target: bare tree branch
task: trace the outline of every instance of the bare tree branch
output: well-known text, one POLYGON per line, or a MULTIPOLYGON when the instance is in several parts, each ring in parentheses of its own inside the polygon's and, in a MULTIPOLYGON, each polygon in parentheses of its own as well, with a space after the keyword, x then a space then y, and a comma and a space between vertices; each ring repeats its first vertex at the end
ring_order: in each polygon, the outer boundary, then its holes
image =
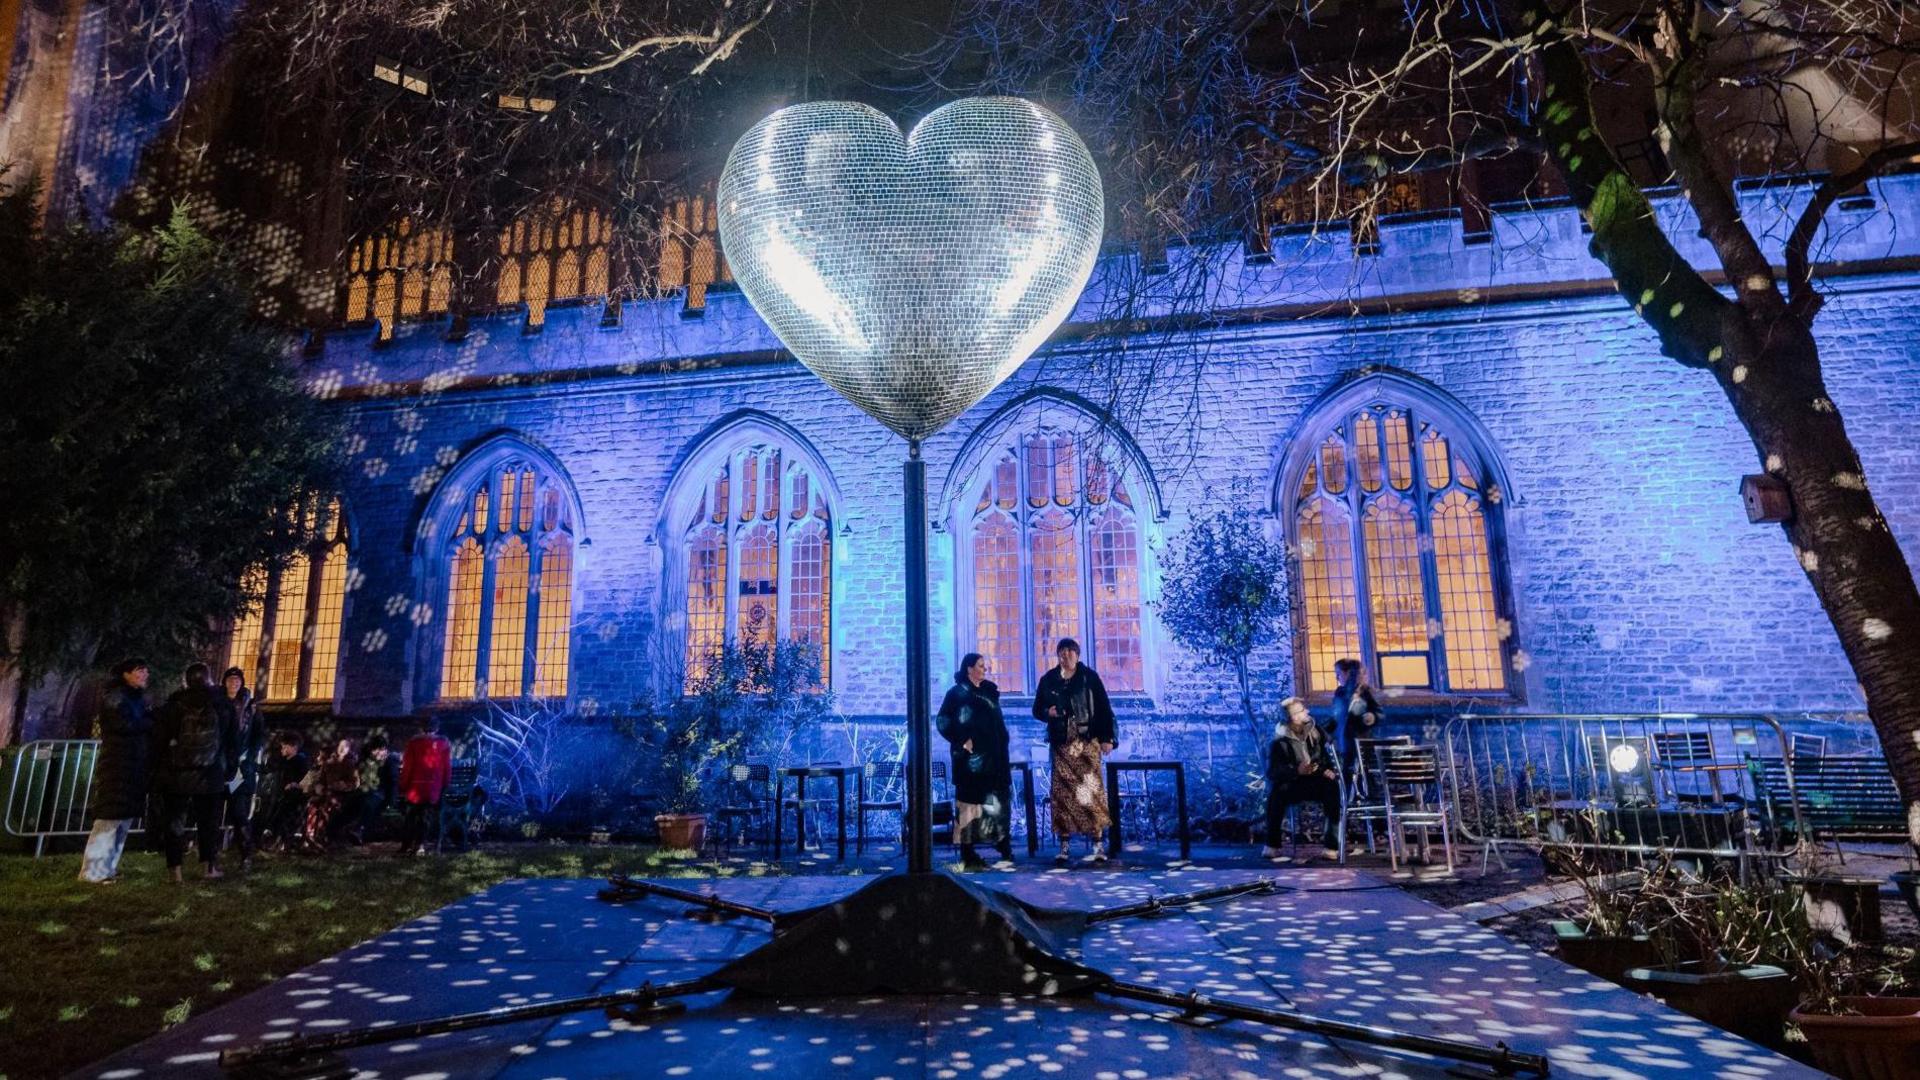
POLYGON ((1920 156, 1920 141, 1885 146, 1868 155, 1860 164, 1845 173, 1830 175, 1815 188, 1807 204, 1798 217, 1785 245, 1785 259, 1789 309, 1797 318, 1810 323, 1825 301, 1814 285, 1810 253, 1812 244, 1829 209, 1843 195, 1860 187, 1892 165, 1920 156))

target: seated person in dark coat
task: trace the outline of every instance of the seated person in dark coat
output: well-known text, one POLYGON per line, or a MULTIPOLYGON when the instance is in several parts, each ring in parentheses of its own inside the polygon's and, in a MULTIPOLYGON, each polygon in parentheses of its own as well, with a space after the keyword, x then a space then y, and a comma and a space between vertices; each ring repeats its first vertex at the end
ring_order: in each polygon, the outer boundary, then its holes
POLYGON ((1281 846, 1287 813, 1295 804, 1311 802, 1320 804, 1327 824, 1322 850, 1327 858, 1338 858, 1337 838, 1341 820, 1341 798, 1337 767, 1325 735, 1315 723, 1304 702, 1291 697, 1283 703, 1289 720, 1279 728, 1269 747, 1267 771, 1268 795, 1266 813, 1267 841, 1263 857, 1284 861, 1286 857, 1281 846))
POLYGON ((263 768, 262 784, 272 792, 272 809, 267 821, 265 831, 273 836, 276 843, 284 847, 298 835, 304 822, 306 796, 302 786, 311 766, 310 757, 302 750, 302 736, 293 732, 283 732, 275 738, 273 753, 267 766, 263 768))
POLYGON ((970 867, 983 866, 975 845, 992 844, 1009 867, 1012 861, 1010 832, 1011 776, 1008 735, 996 685, 986 679, 987 665, 980 653, 967 653, 938 713, 937 728, 950 745, 955 803, 955 842, 960 845, 963 861, 970 867))

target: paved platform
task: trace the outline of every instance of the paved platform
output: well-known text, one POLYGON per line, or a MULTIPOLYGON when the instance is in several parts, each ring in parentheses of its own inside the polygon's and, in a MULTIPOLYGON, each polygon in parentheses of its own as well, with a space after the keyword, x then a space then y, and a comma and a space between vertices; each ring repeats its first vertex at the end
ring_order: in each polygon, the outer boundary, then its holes
MULTIPOLYGON (((1123 978, 1452 1038, 1508 1044, 1552 1058, 1554 1075, 1609 1078, 1814 1078, 1823 1075, 1500 937, 1360 871, 1330 867, 1270 871, 1290 888, 1152 919, 1096 925, 1083 940, 1084 959, 1123 978)), ((1166 1077, 1442 1077, 1448 1063, 1242 1023, 1201 1028, 1161 1012, 1107 999, 928 997, 770 1001, 711 995, 690 1000, 687 1013, 649 1024, 588 1013, 355 1050, 346 1055, 362 1079, 831 1076, 990 1080, 1016 1076, 1132 1080, 1166 1077)), ((688 918, 684 905, 657 899, 614 906, 596 900, 597 880, 510 881, 364 943, 75 1074, 90 1078, 217 1077, 217 1053, 230 1046, 696 977, 766 941, 767 929, 747 919, 715 924, 688 918)), ((1250 870, 1165 869, 992 875, 990 882, 1036 902, 1104 907, 1258 877, 1250 870)), ((859 876, 674 880, 758 906, 789 910, 831 901, 860 884, 859 876)))

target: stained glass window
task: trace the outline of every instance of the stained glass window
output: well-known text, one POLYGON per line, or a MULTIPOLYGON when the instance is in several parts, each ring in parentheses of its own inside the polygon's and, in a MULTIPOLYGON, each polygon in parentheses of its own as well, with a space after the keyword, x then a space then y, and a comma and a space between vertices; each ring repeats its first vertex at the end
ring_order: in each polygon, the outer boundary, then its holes
POLYGON ((485 570, 483 553, 478 541, 469 536, 460 539, 451 559, 446 616, 446 637, 444 649, 441 697, 451 699, 475 697, 477 686, 477 658, 479 653, 482 586, 485 570))
POLYGON ((611 218, 601 211, 557 199, 525 214, 501 231, 496 241, 501 264, 496 281, 496 300, 500 305, 525 304, 527 326, 543 326, 547 307, 552 303, 604 297, 608 294, 608 249, 614 233, 611 218))
POLYGON ((249 572, 242 584, 242 593, 252 599, 251 605, 235 622, 229 644, 228 666, 237 667, 247 673, 246 682, 250 687, 256 683, 268 595, 268 576, 264 570, 257 569, 249 572))
POLYGON ((750 444, 733 450, 703 477, 697 502, 687 519, 683 548, 687 578, 684 685, 690 690, 702 684, 711 664, 729 640, 768 648, 782 640, 808 643, 817 650, 822 686, 830 679, 832 652, 832 570, 833 524, 823 485, 796 456, 776 445, 750 444))
POLYGON ((1438 416, 1427 416, 1419 406, 1385 400, 1369 403, 1313 431, 1315 450, 1293 492, 1304 681, 1316 693, 1333 690, 1336 659, 1362 659, 1377 685, 1431 693, 1498 694, 1508 691, 1505 639, 1496 586, 1498 548, 1470 446, 1438 416))
POLYGON ((1142 638, 1141 537, 1125 472, 1072 434, 1044 431, 1023 435, 992 462, 965 504, 972 516, 964 555, 969 562, 971 629, 960 651, 977 651, 987 658, 991 676, 1010 692, 1028 692, 1055 662, 1054 647, 1061 637, 1080 640, 1086 662, 1098 669, 1111 692, 1141 691, 1146 686, 1142 638))
POLYGON ((248 574, 243 591, 261 599, 235 621, 229 641, 228 665, 244 670, 248 684, 266 701, 333 700, 349 575, 349 541, 345 517, 337 500, 313 500, 291 511, 283 521, 286 528, 299 527, 304 541, 286 565, 272 574, 259 569, 248 574))
POLYGON ((444 228, 422 226, 410 219, 403 219, 390 229, 357 240, 347 251, 344 265, 343 318, 350 323, 377 320, 382 341, 392 338, 397 318, 415 318, 446 313, 451 291, 451 267, 454 255, 451 231, 444 228))
POLYGON ((303 552, 294 556, 280 575, 276 613, 272 623, 272 634, 268 651, 269 659, 266 696, 268 700, 291 700, 298 696, 300 667, 306 619, 311 556, 303 552))
POLYGON ((569 664, 572 614, 572 541, 565 533, 554 533, 546 542, 538 586, 538 632, 533 694, 537 697, 560 697, 566 695, 569 664))
POLYGON ((568 694, 574 560, 572 501, 564 491, 565 480, 541 463, 524 455, 499 459, 455 497, 462 511, 449 546, 440 698, 451 700, 474 698, 563 697, 568 694))

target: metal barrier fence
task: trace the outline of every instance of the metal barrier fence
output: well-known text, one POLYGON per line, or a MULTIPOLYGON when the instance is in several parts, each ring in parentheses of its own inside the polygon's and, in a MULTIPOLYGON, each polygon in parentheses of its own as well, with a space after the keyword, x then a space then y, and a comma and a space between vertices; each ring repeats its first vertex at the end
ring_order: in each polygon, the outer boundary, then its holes
MULTIPOLYGON (((1790 733, 1772 714, 1654 714, 1460 714, 1444 726, 1441 743, 1451 774, 1455 811, 1462 834, 1496 859, 1501 843, 1537 846, 1562 844, 1590 851, 1736 858, 1743 866, 1749 858, 1785 858, 1793 849, 1768 847, 1746 812, 1754 797, 1746 759, 1817 752, 1801 730, 1790 733)), ((1789 771, 1788 794, 1796 826, 1800 825, 1801 805, 1789 771)))
MULTIPOLYGON (((89 835, 92 824, 90 809, 93 776, 99 748, 98 740, 42 740, 25 744, 12 756, 1 826, 10 835, 33 840, 35 857, 43 853, 45 843, 49 838, 89 835)), ((136 821, 133 830, 138 832, 142 826, 136 821)))

